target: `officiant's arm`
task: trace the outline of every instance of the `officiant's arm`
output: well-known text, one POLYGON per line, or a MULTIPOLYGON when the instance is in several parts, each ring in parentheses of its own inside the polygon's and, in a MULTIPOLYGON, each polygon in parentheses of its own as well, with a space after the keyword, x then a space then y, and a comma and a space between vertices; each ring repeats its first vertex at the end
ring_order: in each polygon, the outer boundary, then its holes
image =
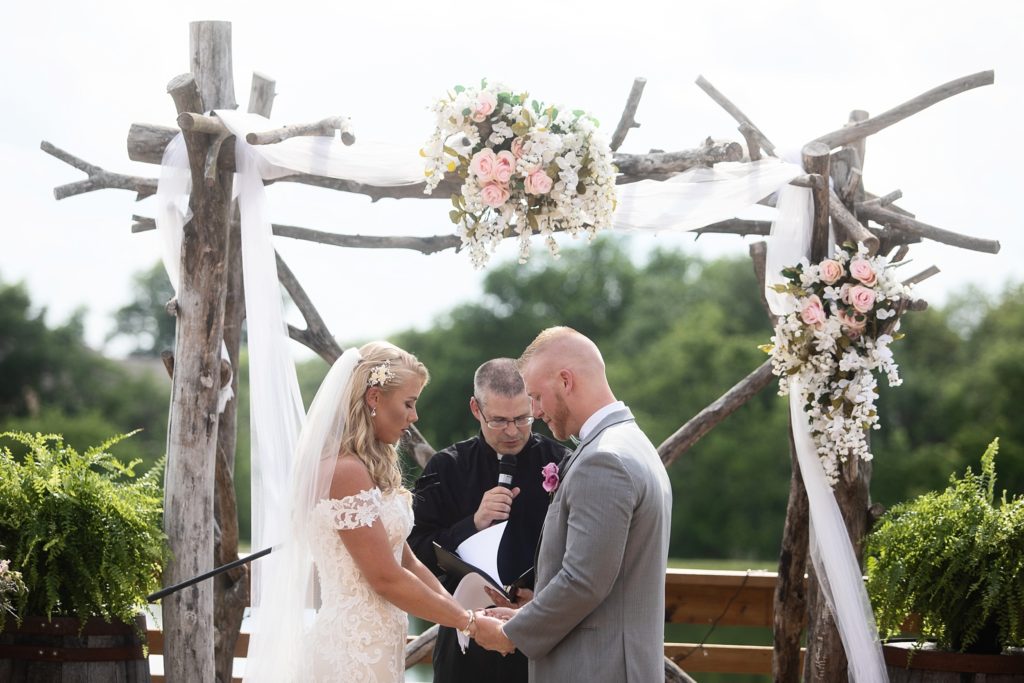
POLYGON ((435 541, 444 548, 453 551, 464 541, 477 531, 472 514, 466 516, 461 514, 454 497, 449 489, 452 476, 446 476, 451 466, 449 453, 440 450, 428 462, 413 491, 415 523, 407 541, 419 561, 436 574, 442 573, 437 565, 433 545, 435 541))
POLYGON ((532 659, 546 655, 601 604, 610 593, 620 572, 630 525, 638 493, 632 479, 616 454, 604 452, 588 453, 585 467, 579 465, 573 473, 572 485, 563 491, 568 512, 566 546, 560 568, 549 583, 535 593, 534 598, 505 624, 504 631, 518 649, 532 659))

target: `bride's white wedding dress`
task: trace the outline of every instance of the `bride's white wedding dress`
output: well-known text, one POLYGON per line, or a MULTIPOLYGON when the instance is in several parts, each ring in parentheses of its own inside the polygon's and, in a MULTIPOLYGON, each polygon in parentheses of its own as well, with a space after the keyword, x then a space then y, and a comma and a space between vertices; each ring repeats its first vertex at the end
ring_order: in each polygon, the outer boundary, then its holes
POLYGON ((309 661, 304 663, 308 668, 303 680, 363 683, 398 683, 404 680, 405 661, 404 652, 408 624, 406 613, 375 593, 343 544, 338 531, 372 525, 379 518, 387 533, 389 544, 397 562, 401 563, 404 543, 413 525, 411 493, 403 488, 383 494, 377 487, 342 499, 323 499, 314 507, 310 543, 319 578, 322 600, 313 625, 309 661))

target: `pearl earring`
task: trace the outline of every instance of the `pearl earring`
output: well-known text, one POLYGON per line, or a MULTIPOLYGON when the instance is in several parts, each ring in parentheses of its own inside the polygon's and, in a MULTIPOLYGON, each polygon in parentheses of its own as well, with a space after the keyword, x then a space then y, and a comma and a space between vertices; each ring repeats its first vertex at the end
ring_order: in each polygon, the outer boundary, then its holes
POLYGON ((370 415, 372 419, 373 418, 376 417, 377 413, 375 408, 372 408, 371 411, 370 415))

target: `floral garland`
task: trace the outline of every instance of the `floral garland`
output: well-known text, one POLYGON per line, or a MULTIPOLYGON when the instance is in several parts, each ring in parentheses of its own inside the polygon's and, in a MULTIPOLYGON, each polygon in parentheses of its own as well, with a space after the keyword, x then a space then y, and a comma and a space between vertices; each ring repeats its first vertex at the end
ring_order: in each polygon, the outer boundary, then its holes
POLYGON ((771 355, 773 371, 779 378, 779 395, 789 394, 791 376, 799 379, 815 445, 829 483, 835 485, 839 475, 839 463, 856 457, 866 462, 872 458, 866 439, 866 430, 879 428, 876 407, 877 385, 873 371, 885 371, 890 387, 902 383, 889 345, 899 337, 899 317, 910 296, 910 289, 894 277, 893 266, 881 257, 870 257, 864 244, 854 245, 848 242, 832 257, 812 266, 805 258, 795 266, 781 271, 789 283, 773 286, 774 290, 787 295, 789 312, 779 318, 770 344, 759 347, 771 355))
POLYGON ((448 214, 477 268, 484 266, 499 242, 507 235, 518 234, 521 264, 529 257, 529 237, 536 232, 544 236, 551 253, 558 258, 558 247, 552 234, 562 230, 575 236, 583 231, 592 239, 598 230, 609 227, 615 206, 615 169, 608 144, 596 131, 599 122, 584 112, 545 105, 498 84, 490 85, 482 80, 480 88, 457 86, 431 107, 437 118, 437 127, 420 154, 426 158, 426 193, 430 195, 447 173, 455 173, 463 180, 460 192, 452 195, 453 209, 448 214))

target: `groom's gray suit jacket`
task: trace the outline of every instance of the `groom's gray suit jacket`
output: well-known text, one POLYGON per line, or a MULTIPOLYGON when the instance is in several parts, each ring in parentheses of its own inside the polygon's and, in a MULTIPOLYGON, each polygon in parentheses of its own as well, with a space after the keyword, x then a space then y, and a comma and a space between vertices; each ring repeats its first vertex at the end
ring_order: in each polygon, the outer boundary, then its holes
POLYGON ((560 482, 547 513, 538 550, 535 597, 503 628, 516 647, 529 657, 531 683, 651 683, 663 680, 664 594, 672 499, 668 475, 653 445, 636 424, 628 408, 607 415, 560 468, 560 482))

